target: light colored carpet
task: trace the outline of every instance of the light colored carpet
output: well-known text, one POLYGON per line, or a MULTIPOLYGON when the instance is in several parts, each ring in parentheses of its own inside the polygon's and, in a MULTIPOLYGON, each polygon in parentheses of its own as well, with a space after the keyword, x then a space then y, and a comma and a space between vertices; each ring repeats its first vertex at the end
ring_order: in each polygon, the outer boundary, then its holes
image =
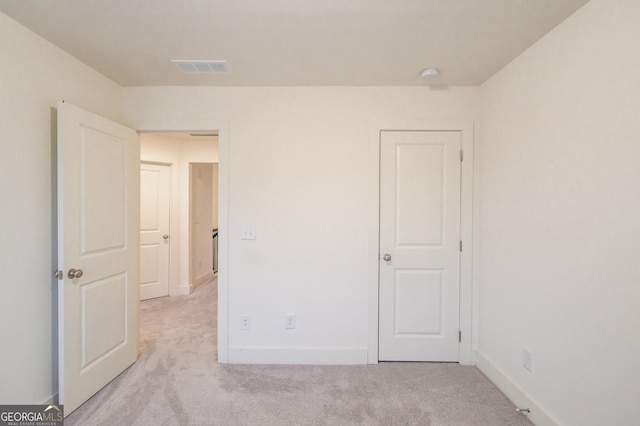
POLYGON ((222 365, 217 363, 215 319, 216 315, 217 283, 213 281, 200 287, 190 296, 155 299, 141 302, 141 354, 138 361, 68 417, 66 425, 304 425, 433 425, 514 426, 531 424, 525 416, 516 412, 512 403, 475 367, 436 363, 384 363, 368 366, 284 366, 262 365, 222 365))

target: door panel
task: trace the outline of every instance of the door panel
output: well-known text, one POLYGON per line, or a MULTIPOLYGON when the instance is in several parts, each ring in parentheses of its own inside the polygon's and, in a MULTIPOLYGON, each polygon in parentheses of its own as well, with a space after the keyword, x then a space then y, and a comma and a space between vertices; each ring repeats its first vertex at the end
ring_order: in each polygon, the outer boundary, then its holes
POLYGON ((59 294, 59 403, 65 405, 65 415, 70 413, 135 361, 137 357, 138 336, 137 307, 138 293, 139 149, 137 132, 62 101, 58 105, 58 269, 63 272, 59 294), (72 269, 81 270, 83 274, 71 275, 72 269))
POLYGON ((82 256, 111 250, 122 250, 126 243, 126 202, 127 192, 124 187, 126 176, 126 141, 92 128, 82 127, 80 144, 81 190, 80 198, 81 208, 81 228, 82 256))
POLYGON ((381 137, 380 194, 380 254, 379 359, 401 361, 458 361, 460 237, 460 154, 461 132, 409 131, 382 131, 381 137), (384 254, 390 254, 390 260, 384 260, 384 254))
POLYGON ((140 300, 152 298, 165 296, 169 295, 169 266, 170 244, 170 166, 150 164, 141 164, 140 169, 141 209, 140 222, 140 300))
POLYGON ((441 305, 442 297, 442 271, 436 270, 396 270, 395 285, 395 335, 433 335, 442 333, 442 316, 443 310, 441 305))
POLYGON ((82 350, 82 369, 89 367, 103 356, 108 354, 112 351, 118 349, 127 343, 126 316, 126 299, 127 279, 123 273, 118 275, 95 281, 82 287, 81 305, 82 321, 85 325, 83 328, 81 344, 82 350), (95 330, 102 330, 99 335, 91 332, 95 330))
POLYGON ((396 187, 397 193, 395 226, 397 230, 395 236, 395 245, 400 247, 405 246, 441 246, 443 229, 443 162, 444 150, 442 145, 429 145, 425 146, 406 144, 396 146, 396 159, 397 163, 396 176, 396 187))

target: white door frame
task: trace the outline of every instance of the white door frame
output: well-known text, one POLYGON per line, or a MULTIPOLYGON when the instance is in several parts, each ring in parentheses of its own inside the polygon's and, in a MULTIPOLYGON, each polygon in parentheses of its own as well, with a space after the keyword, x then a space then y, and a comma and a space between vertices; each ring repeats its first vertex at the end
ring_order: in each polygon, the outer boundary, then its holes
POLYGON ((465 365, 475 365, 475 358, 473 352, 474 307, 473 270, 473 191, 474 187, 473 172, 473 151, 474 129, 473 122, 469 120, 424 120, 418 121, 384 123, 372 127, 369 145, 371 163, 370 168, 369 218, 368 289, 369 294, 368 301, 369 308, 368 323, 368 364, 378 364, 378 340, 379 274, 379 258, 380 164, 380 134, 381 130, 396 131, 461 131, 461 148, 464 153, 464 160, 461 165, 461 235, 463 246, 460 262, 460 325, 461 337, 459 363, 465 365))
POLYGON ((170 118, 161 120, 161 124, 145 127, 140 127, 136 129, 139 133, 147 132, 162 133, 173 133, 177 132, 186 133, 205 133, 213 131, 218 131, 218 214, 219 227, 218 242, 218 272, 217 276, 218 294, 218 316, 217 323, 218 345, 218 363, 228 363, 228 285, 229 281, 228 274, 228 226, 229 150, 229 126, 227 120, 170 118))

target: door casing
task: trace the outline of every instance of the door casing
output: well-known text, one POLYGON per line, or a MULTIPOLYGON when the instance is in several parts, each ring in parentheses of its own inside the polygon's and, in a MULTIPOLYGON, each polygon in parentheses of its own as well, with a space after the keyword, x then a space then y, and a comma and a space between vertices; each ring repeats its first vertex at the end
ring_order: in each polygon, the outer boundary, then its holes
POLYGON ((475 336, 473 332, 476 313, 474 297, 473 260, 474 245, 473 230, 474 193, 473 164, 474 160, 473 141, 474 123, 469 120, 420 120, 416 121, 382 123, 372 127, 369 140, 370 162, 369 220, 368 287, 368 304, 369 308, 368 321, 368 364, 378 364, 379 277, 380 195, 380 131, 461 131, 461 144, 464 157, 461 166, 461 238, 463 246, 460 261, 460 327, 461 337, 459 363, 463 365, 475 365, 475 358, 473 352, 475 345, 475 336))

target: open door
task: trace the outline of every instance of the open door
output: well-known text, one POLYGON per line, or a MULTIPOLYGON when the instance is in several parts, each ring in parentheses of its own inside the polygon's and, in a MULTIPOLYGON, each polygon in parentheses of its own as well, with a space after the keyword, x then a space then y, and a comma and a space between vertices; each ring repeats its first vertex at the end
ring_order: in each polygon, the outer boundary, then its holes
POLYGON ((69 414, 134 362, 137 358, 138 344, 139 186, 139 140, 135 131, 62 101, 58 105, 58 236, 59 320, 58 324, 59 346, 59 404, 65 405, 65 415, 69 414))

